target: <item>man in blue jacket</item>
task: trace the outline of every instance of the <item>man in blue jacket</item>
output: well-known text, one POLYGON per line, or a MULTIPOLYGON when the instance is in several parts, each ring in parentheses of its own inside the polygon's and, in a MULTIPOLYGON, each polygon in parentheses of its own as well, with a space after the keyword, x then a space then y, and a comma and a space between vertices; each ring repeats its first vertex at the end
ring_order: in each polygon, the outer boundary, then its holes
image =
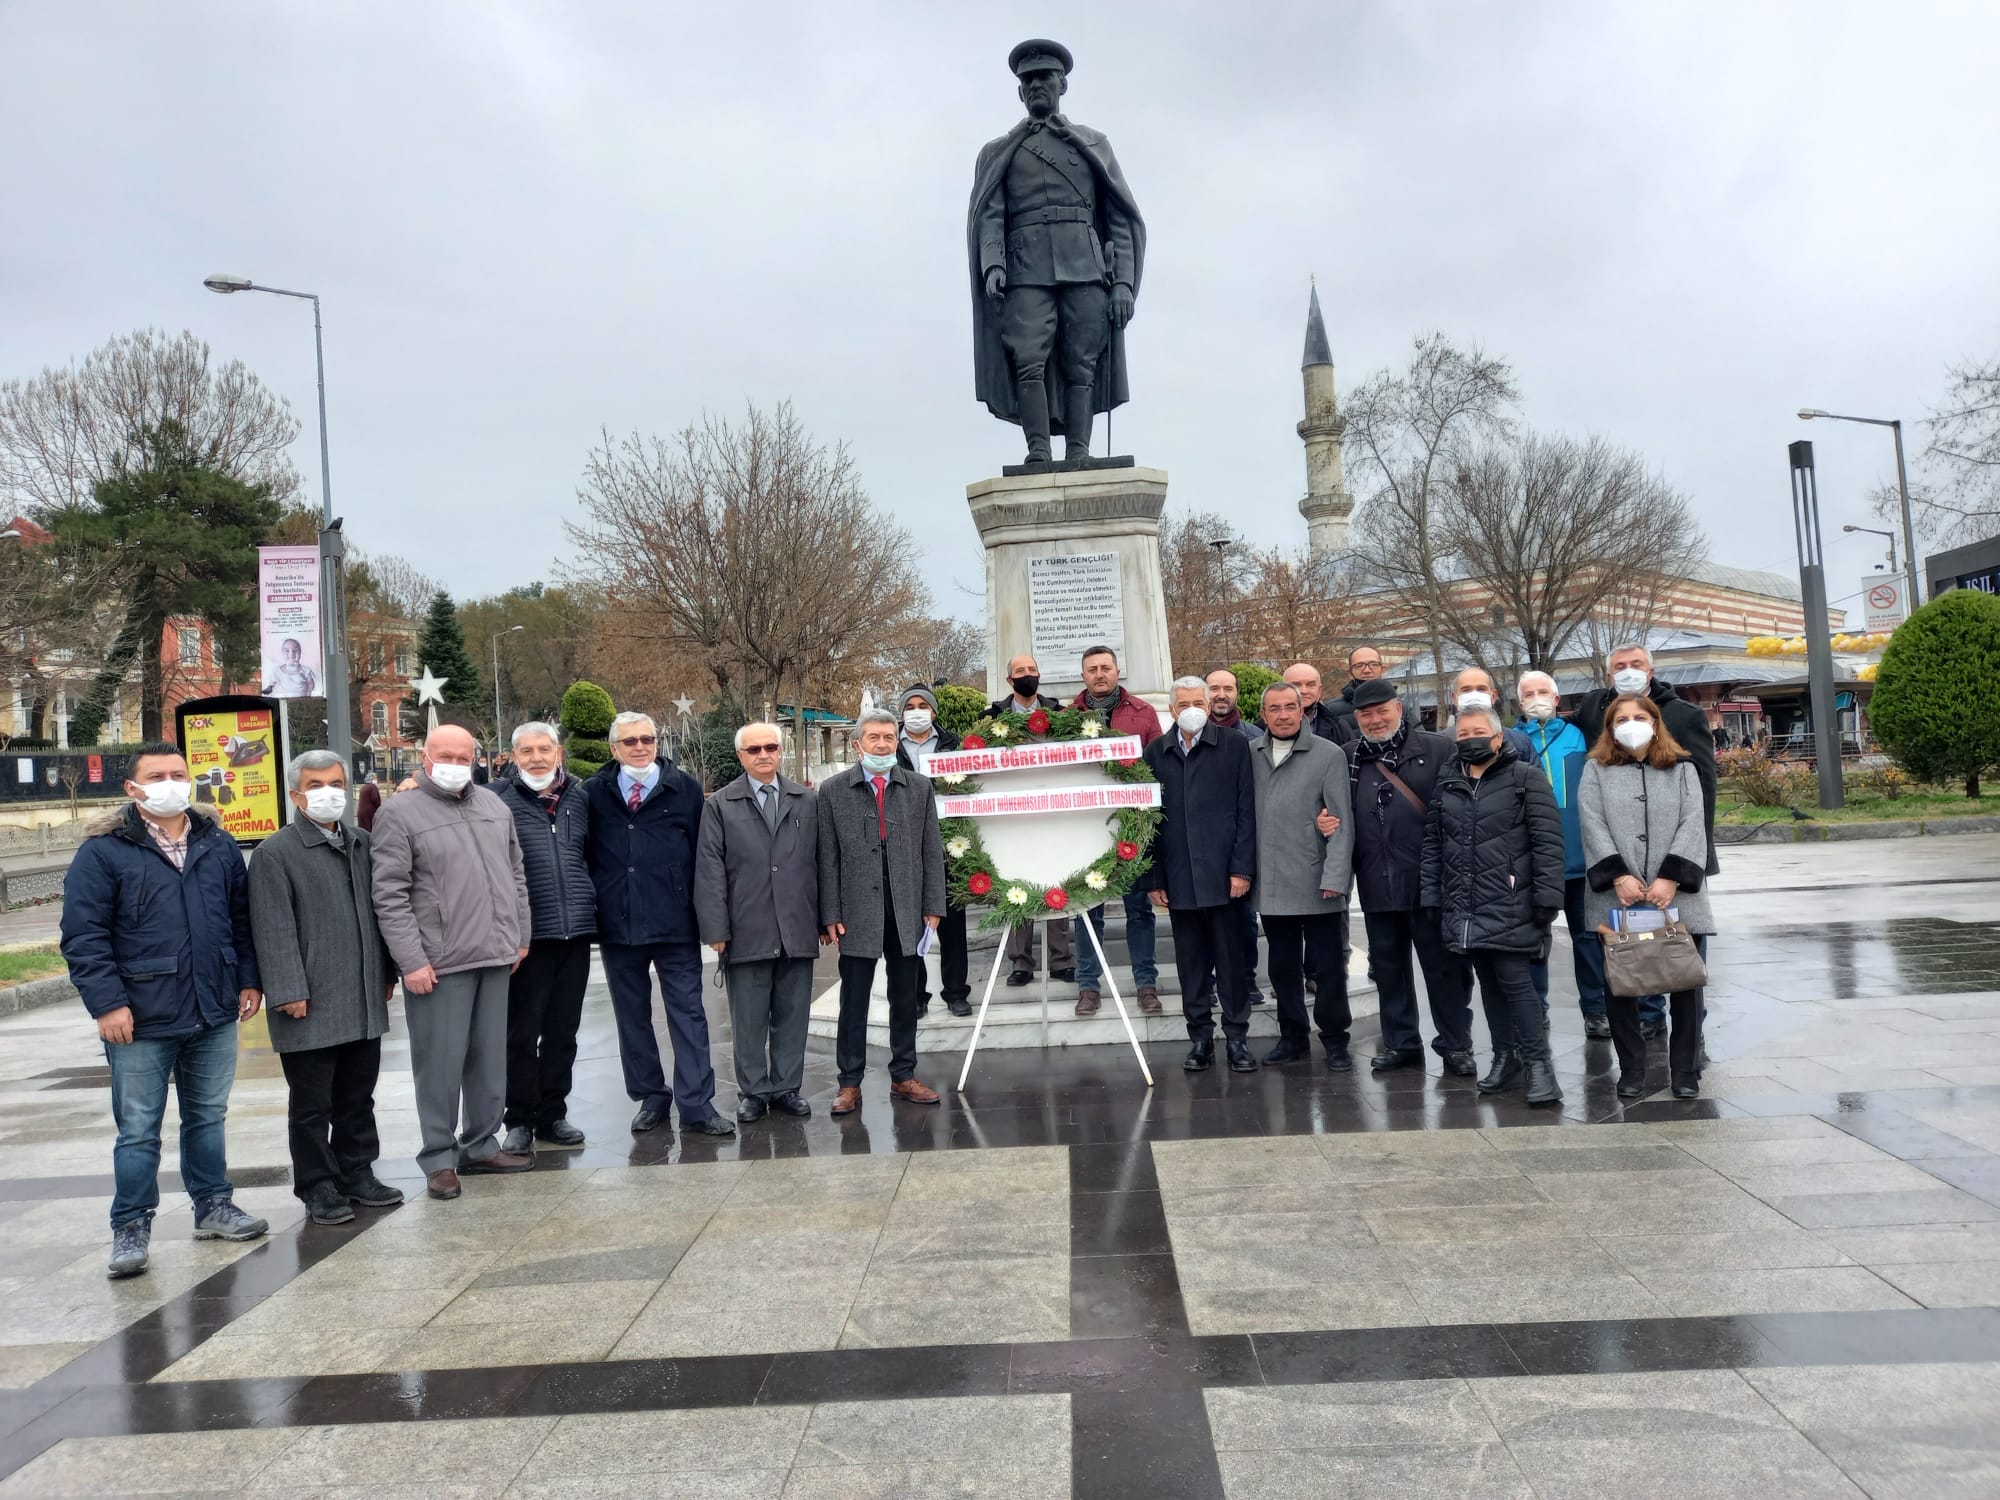
POLYGON ((251 933, 246 873, 242 854, 207 808, 192 809, 188 764, 175 746, 158 743, 136 754, 125 788, 130 804, 93 822, 69 869, 64 886, 61 947, 72 980, 97 1026, 111 1072, 111 1102, 118 1133, 113 1155, 112 1250, 107 1274, 114 1280, 139 1275, 147 1266, 168 1082, 174 1080, 181 1122, 179 1170, 194 1207, 194 1239, 250 1240, 266 1233, 268 1224, 235 1206, 226 1172, 224 1121, 236 1067, 237 1023, 255 1016, 263 1000, 251 933))
MULTIPOLYGON (((1555 680, 1545 672, 1531 671, 1520 677, 1517 690, 1523 717, 1512 734, 1522 735, 1550 782, 1561 817, 1565 852, 1565 913, 1571 940, 1575 979, 1587 1037, 1595 1039, 1610 1038, 1601 942, 1585 919, 1586 871, 1576 793, 1590 746, 1580 728, 1556 714, 1559 696, 1555 680)), ((1545 962, 1530 970, 1537 980, 1544 1006, 1547 1002, 1547 966, 1545 962)))
POLYGON ((650 716, 627 712, 615 716, 609 734, 615 760, 588 780, 588 863, 596 894, 599 949, 612 998, 627 1094, 639 1107, 629 1126, 634 1134, 650 1131, 667 1119, 670 1104, 680 1110, 682 1131, 729 1137, 736 1128, 716 1113, 713 1102, 715 1080, 701 989, 702 968, 692 891, 704 797, 698 780, 658 756, 658 732, 650 716), (659 975, 674 1060, 671 1091, 664 1074, 652 1014, 652 973, 659 975))

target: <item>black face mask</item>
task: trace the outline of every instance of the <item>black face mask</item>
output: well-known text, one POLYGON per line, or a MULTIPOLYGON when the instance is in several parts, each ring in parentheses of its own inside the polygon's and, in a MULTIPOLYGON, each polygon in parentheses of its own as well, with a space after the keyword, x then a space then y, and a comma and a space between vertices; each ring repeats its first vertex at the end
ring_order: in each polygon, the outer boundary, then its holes
POLYGON ((1024 700, 1034 698, 1041 682, 1039 676, 1030 674, 1015 677, 1009 680, 1018 697, 1024 700))
POLYGON ((1481 765, 1493 759, 1496 753, 1494 747, 1488 742, 1478 739, 1466 739, 1457 742, 1457 753, 1461 762, 1468 766, 1481 765))

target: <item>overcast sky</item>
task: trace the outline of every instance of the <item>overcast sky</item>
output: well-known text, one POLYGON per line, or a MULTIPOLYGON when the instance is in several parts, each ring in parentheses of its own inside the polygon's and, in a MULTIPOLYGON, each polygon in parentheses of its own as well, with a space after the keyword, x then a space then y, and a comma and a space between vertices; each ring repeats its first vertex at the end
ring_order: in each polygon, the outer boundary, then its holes
POLYGON ((1109 134, 1149 226, 1149 256, 1130 338, 1132 402, 1115 416, 1114 449, 1171 473, 1171 504, 1224 511, 1258 545, 1302 543, 1299 361, 1309 276, 1317 273, 1342 388, 1401 356, 1415 333, 1436 327, 1513 360, 1531 423, 1631 444, 1692 496, 1718 563, 1794 569, 1784 446, 1816 440, 1835 598, 1880 554, 1876 539, 1838 535, 1893 467, 1886 432, 1795 420, 1800 405, 1916 419, 1941 394, 1948 361, 2000 351, 1999 7, 1992 4, 1581 3, 984 5, 765 5, 330 3, 0 2, 0 379, 65 362, 134 327, 190 328, 288 397, 304 423, 296 460, 317 499, 312 352, 305 305, 203 291, 204 274, 228 270, 323 296, 334 503, 361 548, 409 555, 464 598, 551 575, 584 458, 601 428, 670 433, 702 414, 789 399, 816 435, 850 443, 874 499, 914 533, 941 611, 980 619, 981 555, 963 487, 1020 458, 1019 437, 973 402, 963 221, 975 151, 1020 116, 1005 53, 1023 37, 1053 34, 1077 55, 1065 113, 1109 134))

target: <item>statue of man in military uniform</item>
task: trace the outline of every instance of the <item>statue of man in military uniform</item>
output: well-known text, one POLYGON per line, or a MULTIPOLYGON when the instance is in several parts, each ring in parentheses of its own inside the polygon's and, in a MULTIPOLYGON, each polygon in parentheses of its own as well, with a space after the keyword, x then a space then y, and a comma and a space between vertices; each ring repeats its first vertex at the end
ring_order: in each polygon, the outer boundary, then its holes
POLYGON ((1065 461, 1089 457, 1092 420, 1128 399, 1123 330, 1131 318, 1144 264, 1144 223, 1106 137, 1057 112, 1074 61, 1067 47, 1037 38, 1016 46, 1009 57, 1027 117, 979 153, 967 225, 974 322, 976 395, 994 415, 1023 427, 1029 464, 1051 461, 1051 432, 1065 436, 1065 461))

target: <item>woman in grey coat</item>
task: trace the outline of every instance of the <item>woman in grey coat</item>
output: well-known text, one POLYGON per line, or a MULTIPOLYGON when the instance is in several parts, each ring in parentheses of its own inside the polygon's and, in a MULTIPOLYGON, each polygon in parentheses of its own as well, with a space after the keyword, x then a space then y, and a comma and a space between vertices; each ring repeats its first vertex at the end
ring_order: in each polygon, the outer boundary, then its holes
POLYGON ((1345 753, 1333 742, 1303 730, 1303 700, 1297 687, 1278 681, 1265 690, 1261 707, 1266 733, 1250 747, 1257 830, 1256 881, 1249 899, 1265 927, 1281 1039, 1264 1060, 1274 1064, 1311 1058, 1310 1038, 1303 981, 1309 971, 1317 984, 1313 1016, 1332 1070, 1350 1071, 1346 944, 1341 940, 1352 872, 1351 790, 1345 753))
MULTIPOLYGON (((1707 841, 1702 792, 1694 764, 1667 729, 1655 702, 1641 694, 1620 696, 1608 708, 1603 729, 1582 774, 1578 798, 1587 881, 1586 918, 1592 929, 1607 925, 1613 907, 1673 907, 1698 942, 1715 930, 1705 886, 1707 841)), ((1703 991, 1698 988, 1671 994, 1670 1068, 1673 1095, 1679 1098, 1697 1097, 1703 991)), ((1617 1094, 1630 1099, 1645 1093, 1646 1057, 1636 998, 1610 994, 1606 1005, 1620 1066, 1617 1094)))

